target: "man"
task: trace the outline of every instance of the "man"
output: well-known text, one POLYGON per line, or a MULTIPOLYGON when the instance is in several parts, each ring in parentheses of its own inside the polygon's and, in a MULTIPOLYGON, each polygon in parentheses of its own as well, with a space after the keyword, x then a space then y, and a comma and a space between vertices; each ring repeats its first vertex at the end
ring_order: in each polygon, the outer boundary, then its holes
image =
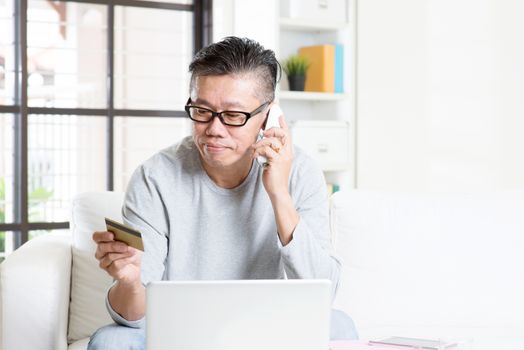
MULTIPOLYGON (((322 172, 309 157, 293 147, 289 130, 283 116, 279 121, 281 127, 264 130, 264 139, 258 140, 257 135, 264 124, 273 102, 280 67, 273 53, 252 40, 229 37, 201 50, 188 68, 191 73, 190 94, 186 110, 193 123, 192 136, 156 154, 136 170, 129 183, 123 208, 124 221, 142 232, 145 249, 145 254, 114 239, 110 232, 95 232, 93 238, 97 244, 96 258, 115 281, 108 293, 106 304, 115 324, 100 329, 91 338, 90 349, 112 349, 110 344, 115 344, 116 348, 144 348, 143 318, 145 313, 145 285, 152 280, 266 279, 291 278, 326 278, 332 280, 334 295, 339 279, 340 263, 331 253, 328 220, 328 197, 322 172), (268 165, 263 167, 255 160, 259 156, 267 157, 268 165)), ((338 330, 332 330, 332 337, 350 338, 355 334, 351 320, 340 311, 332 313, 333 323, 338 330)))

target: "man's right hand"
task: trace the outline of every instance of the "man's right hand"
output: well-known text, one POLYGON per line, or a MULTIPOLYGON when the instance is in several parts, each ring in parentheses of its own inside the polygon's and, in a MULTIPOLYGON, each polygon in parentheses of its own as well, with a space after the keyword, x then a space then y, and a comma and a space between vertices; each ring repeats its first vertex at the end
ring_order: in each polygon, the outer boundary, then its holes
POLYGON ((114 235, 110 232, 105 231, 103 232, 94 232, 93 239, 97 245, 95 256, 99 262, 99 266, 104 270, 112 277, 119 282, 130 285, 135 284, 141 284, 141 261, 142 253, 141 251, 129 246, 125 243, 114 240, 114 235))

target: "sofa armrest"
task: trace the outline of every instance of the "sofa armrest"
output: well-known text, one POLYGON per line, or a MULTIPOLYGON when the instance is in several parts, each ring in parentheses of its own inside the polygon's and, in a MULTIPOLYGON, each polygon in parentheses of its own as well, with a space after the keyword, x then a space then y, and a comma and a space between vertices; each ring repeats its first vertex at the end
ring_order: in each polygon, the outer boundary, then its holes
POLYGON ((0 348, 6 350, 17 349, 50 350, 62 350, 67 349, 67 335, 68 313, 70 293, 71 255, 71 239, 69 234, 50 234, 32 239, 10 255, 0 266, 0 348))

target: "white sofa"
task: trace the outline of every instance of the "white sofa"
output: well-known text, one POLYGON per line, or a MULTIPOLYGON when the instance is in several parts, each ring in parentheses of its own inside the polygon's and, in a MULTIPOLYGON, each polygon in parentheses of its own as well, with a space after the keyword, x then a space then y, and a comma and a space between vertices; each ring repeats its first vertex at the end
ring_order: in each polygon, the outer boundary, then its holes
MULTIPOLYGON (((352 316, 363 339, 394 335, 469 340, 473 350, 511 350, 524 348, 524 192, 469 194, 406 194, 355 190, 334 194, 331 203, 331 221, 334 243, 337 253, 345 264, 335 305, 352 316)), ((110 322, 103 303, 105 292, 111 281, 98 267, 93 255, 92 231, 104 229, 104 215, 120 220, 121 193, 102 192, 81 194, 73 202, 71 234, 42 236, 29 242, 12 254, 0 267, 0 336, 1 350, 27 349, 40 350, 85 349, 88 336, 98 327, 110 322)))

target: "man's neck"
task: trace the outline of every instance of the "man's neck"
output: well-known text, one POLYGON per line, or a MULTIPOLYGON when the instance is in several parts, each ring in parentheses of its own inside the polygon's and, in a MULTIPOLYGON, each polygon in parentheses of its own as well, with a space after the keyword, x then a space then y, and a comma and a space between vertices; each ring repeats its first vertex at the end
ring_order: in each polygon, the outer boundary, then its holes
POLYGON ((250 159, 244 162, 240 162, 240 161, 235 164, 228 166, 214 167, 207 164, 201 160, 202 166, 211 180, 218 186, 222 188, 230 189, 240 186, 247 177, 251 169, 253 160, 250 159))

